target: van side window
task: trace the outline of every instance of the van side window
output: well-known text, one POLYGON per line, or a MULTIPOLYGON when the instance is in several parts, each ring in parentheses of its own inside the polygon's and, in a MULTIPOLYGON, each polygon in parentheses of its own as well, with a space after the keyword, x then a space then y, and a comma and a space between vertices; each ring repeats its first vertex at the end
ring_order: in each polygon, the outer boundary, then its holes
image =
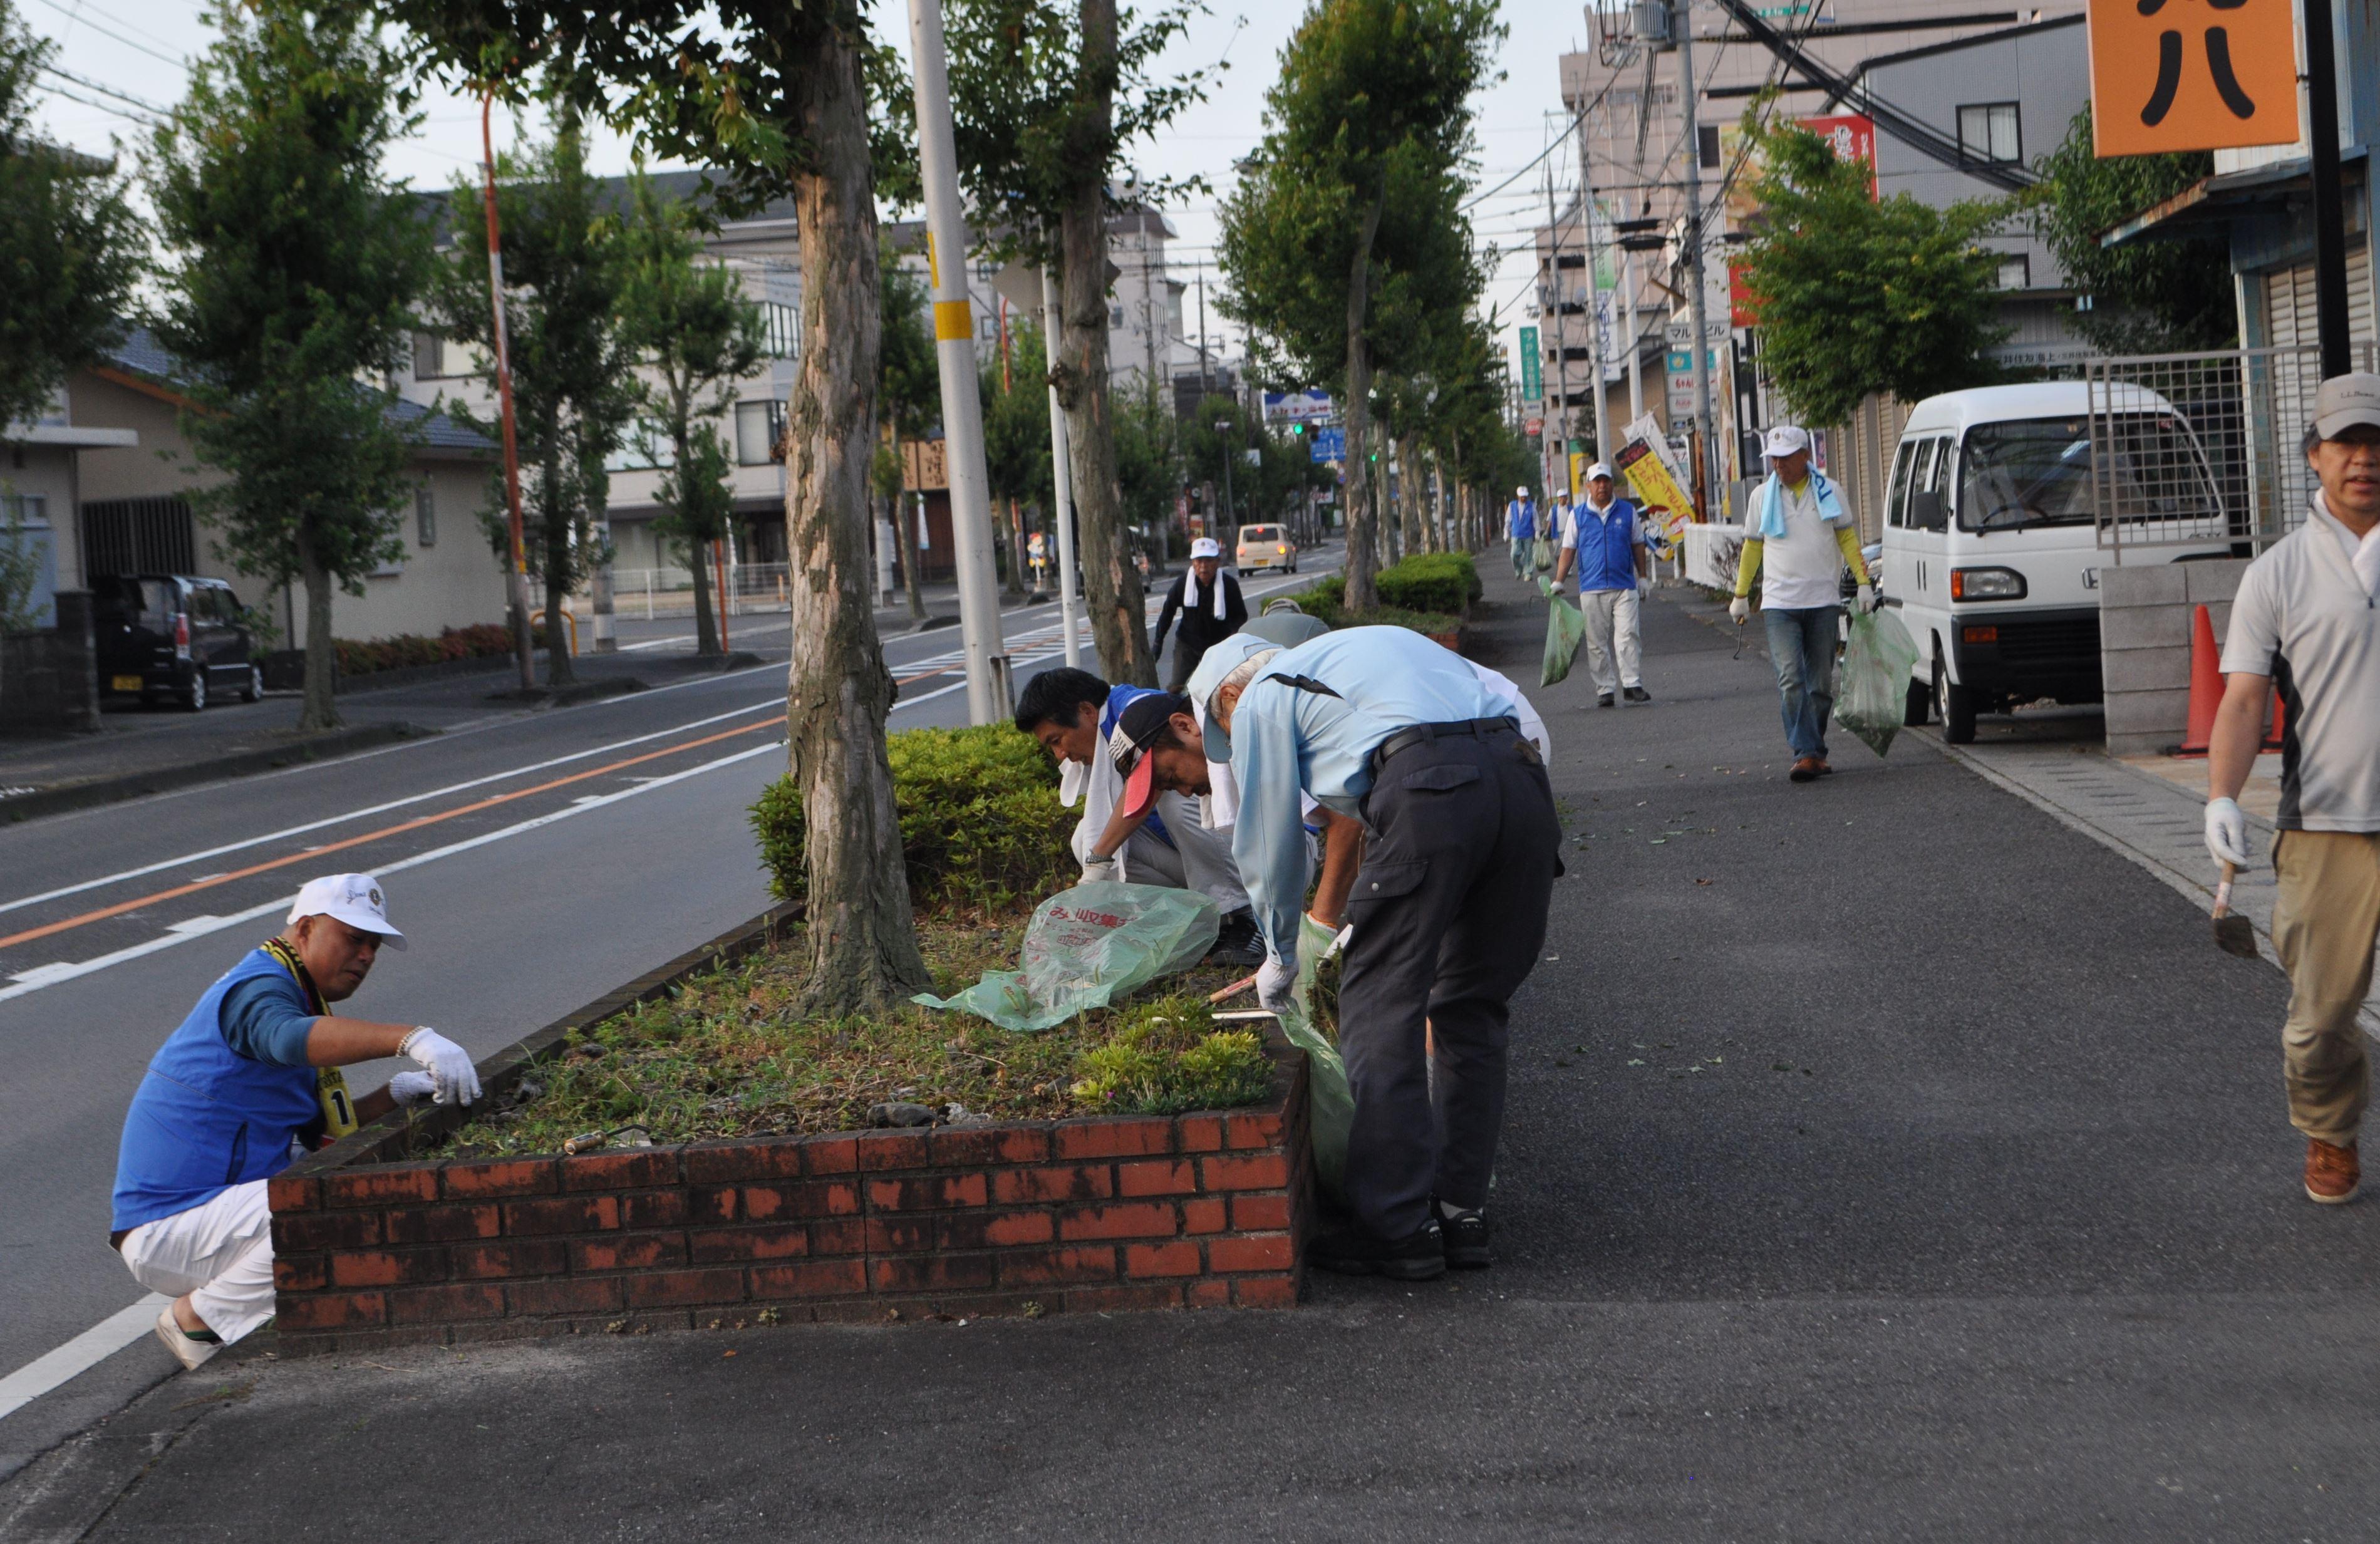
POLYGON ((1906 526, 1907 496, 1910 491, 1911 472, 1916 442, 1904 440, 1899 446, 1889 485, 1886 516, 1887 525, 1897 528, 1906 526))
POLYGON ((1941 492, 1947 490, 1954 442, 1949 438, 1941 438, 1934 442, 1936 454, 1919 492, 1941 492))
POLYGON ((1916 444, 1911 480, 1911 492, 1915 493, 1929 491, 1935 486, 1934 477, 1937 450, 1941 442, 1937 439, 1929 439, 1916 444))

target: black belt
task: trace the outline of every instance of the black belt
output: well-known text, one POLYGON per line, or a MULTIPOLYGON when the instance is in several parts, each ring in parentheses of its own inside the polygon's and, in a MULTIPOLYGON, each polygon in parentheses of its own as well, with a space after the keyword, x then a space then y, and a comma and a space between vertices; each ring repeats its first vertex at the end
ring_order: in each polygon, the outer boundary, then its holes
POLYGON ((1467 736, 1484 739, 1496 733, 1519 731, 1519 723, 1512 716, 1500 717, 1414 725, 1399 730, 1381 742, 1372 754, 1371 764, 1375 771, 1404 749, 1449 736, 1467 736))

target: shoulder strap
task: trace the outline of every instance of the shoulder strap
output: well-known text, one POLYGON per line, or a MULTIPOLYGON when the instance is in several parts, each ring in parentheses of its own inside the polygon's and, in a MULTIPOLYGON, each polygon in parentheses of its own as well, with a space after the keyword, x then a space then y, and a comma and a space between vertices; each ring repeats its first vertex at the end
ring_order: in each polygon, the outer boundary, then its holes
POLYGON ((1320 681, 1306 675, 1272 675, 1264 678, 1283 682, 1297 689, 1336 699, 1342 697, 1335 690, 1320 681))

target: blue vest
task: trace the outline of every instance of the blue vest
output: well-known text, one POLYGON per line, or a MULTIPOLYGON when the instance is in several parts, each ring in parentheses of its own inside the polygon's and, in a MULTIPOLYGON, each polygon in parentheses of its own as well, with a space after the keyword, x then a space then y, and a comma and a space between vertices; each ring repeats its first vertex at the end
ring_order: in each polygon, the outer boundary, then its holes
POLYGON ((1631 501, 1618 497, 1609 510, 1598 516, 1592 506, 1583 503, 1573 506, 1572 520, 1574 534, 1578 583, 1581 592, 1606 590, 1635 590, 1637 586, 1633 557, 1639 529, 1638 510, 1631 501))
MULTIPOLYGON (((1106 754, 1106 748, 1123 712, 1131 702, 1143 696, 1157 695, 1156 689, 1120 684, 1111 688, 1109 699, 1100 719, 1100 754, 1106 754)), ((1143 821, 1144 826, 1169 847, 1175 847, 1176 844, 1153 806, 1143 821)))
POLYGON ((289 1165, 291 1145, 298 1131, 322 1117, 316 1068, 280 1066, 237 1053, 224 1036, 219 1015, 225 994, 240 982, 269 975, 285 981, 300 1011, 307 1011, 303 992, 278 962, 259 947, 215 981, 153 1057, 132 1101, 122 1135, 113 1203, 113 1229, 122 1231, 200 1206, 234 1185, 269 1177, 289 1165))

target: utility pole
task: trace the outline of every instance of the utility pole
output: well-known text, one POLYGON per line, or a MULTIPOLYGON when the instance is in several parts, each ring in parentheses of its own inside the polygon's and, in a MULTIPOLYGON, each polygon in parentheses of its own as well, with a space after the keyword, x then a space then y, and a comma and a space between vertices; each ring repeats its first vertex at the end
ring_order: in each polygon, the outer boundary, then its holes
POLYGON ((941 0, 909 0, 917 125, 950 499, 970 723, 979 724, 1003 722, 1011 711, 1008 663, 1003 651, 990 542, 990 518, 978 381, 967 270, 968 245, 957 183, 941 0))
POLYGON ((2315 240, 2315 281, 2320 372, 2325 379, 2350 371, 2348 291, 2339 155, 2334 34, 2331 0, 2301 0, 2308 98, 2307 125, 2315 240))
MULTIPOLYGON (((512 381, 510 371, 491 126, 492 88, 482 91, 482 125, 485 219, 493 324, 494 360, 502 426, 511 565, 509 581, 514 642, 522 688, 535 689, 535 672, 525 557, 525 536, 512 381)), ((562 623, 558 618, 548 618, 549 638, 562 623)))
POLYGON ((1198 347, 1200 369, 1201 398, 1212 392, 1212 378, 1208 364, 1204 298, 1203 261, 1198 264, 1196 276, 1197 284, 1198 347))
MULTIPOLYGON (((1621 279, 1627 356, 1627 371, 1631 423, 1641 420, 1645 412, 1642 378, 1640 324, 1636 308, 1637 284, 1633 253, 1623 247, 1621 256, 1621 279)), ((1637 202, 1637 213, 1641 215, 1645 200, 1640 193, 1637 202)))
POLYGON ((1686 165, 1684 182, 1686 200, 1685 240, 1693 339, 1693 363, 1695 391, 1694 442, 1698 479, 1702 484, 1704 519, 1712 516, 1718 487, 1713 460, 1713 408, 1706 330, 1703 217, 1700 183, 1700 146, 1695 77, 1693 65, 1691 0, 1673 0, 1686 165))
MULTIPOLYGON (((1570 483, 1571 395, 1569 391, 1568 363, 1560 261, 1560 232, 1556 213, 1551 171, 1548 167, 1545 185, 1548 218, 1549 268, 1560 410, 1557 430, 1559 447, 1557 466, 1561 488, 1568 492, 1570 483)), ((1548 491, 1554 486, 1555 471, 1550 468, 1548 474, 1548 491)))
POLYGON ((1060 569, 1060 605, 1064 661, 1068 667, 1080 667, 1081 650, 1077 632, 1078 598, 1076 589, 1075 517, 1071 486, 1070 449, 1066 421, 1054 380, 1060 364, 1061 301, 1056 275, 1046 266, 1040 271, 1045 346, 1050 383, 1047 390, 1053 455, 1053 492, 1057 557, 1060 569))
POLYGON ((1580 172, 1580 202, 1582 225, 1582 246, 1585 252, 1587 303, 1586 322, 1590 338, 1591 371, 1597 459, 1609 462, 1615 453, 1609 424, 1607 384, 1607 361, 1604 346, 1595 233, 1596 208, 1590 149, 1590 114, 1592 98, 1580 110, 1576 127, 1580 172))

